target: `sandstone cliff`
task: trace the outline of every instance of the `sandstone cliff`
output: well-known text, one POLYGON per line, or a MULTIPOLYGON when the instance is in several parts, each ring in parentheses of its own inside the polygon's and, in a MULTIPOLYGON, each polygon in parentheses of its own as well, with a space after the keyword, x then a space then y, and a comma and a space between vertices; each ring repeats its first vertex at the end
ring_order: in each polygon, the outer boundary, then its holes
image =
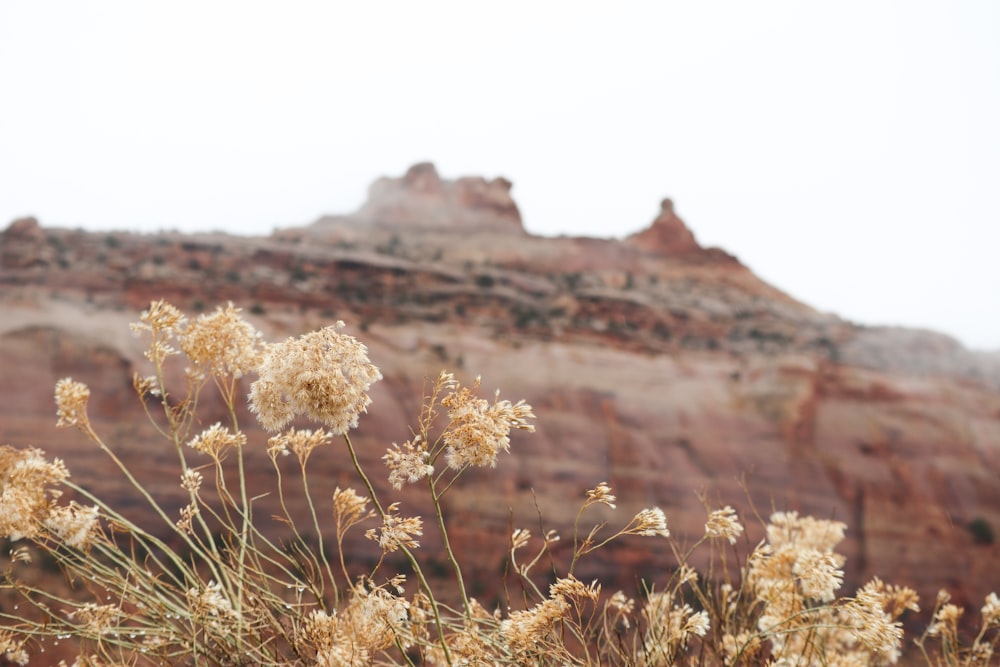
MULTIPOLYGON (((387 444, 404 441, 416 416, 423 381, 446 366, 468 381, 481 373, 486 391, 529 400, 538 416, 538 433, 517 437, 496 470, 474 475, 450 495, 448 509, 465 528, 455 536, 462 557, 481 564, 468 575, 484 582, 494 579, 510 524, 536 527, 536 501, 548 526, 566 532, 584 491, 605 480, 618 492, 620 518, 653 503, 664 508, 677 539, 690 542, 703 532, 704 514, 698 494, 740 508, 753 544, 762 534, 750 510, 792 509, 846 522, 849 585, 876 574, 917 588, 927 602, 944 585, 969 607, 1000 586, 1000 559, 991 532, 1000 522, 1000 364, 935 333, 857 326, 810 308, 760 280, 730 254, 701 247, 667 199, 651 227, 624 240, 531 236, 523 230, 508 180, 441 179, 431 165, 417 165, 401 178, 376 181, 362 210, 256 239, 223 235, 92 233, 43 227, 31 219, 14 222, 0 237, 0 441, 36 445, 65 458, 77 482, 127 500, 129 492, 92 448, 72 432, 55 430, 51 387, 68 374, 91 385, 97 426, 156 491, 181 497, 172 452, 152 438, 131 395, 130 375, 145 364, 127 325, 152 299, 165 298, 193 313, 232 299, 271 340, 344 319, 385 375, 356 437, 374 471, 387 444)), ((654 575, 673 562, 668 551, 637 539, 602 553, 580 576, 599 573, 632 587, 634 574, 654 575)), ((340 449, 330 448, 313 458, 318 497, 327 497, 334 487, 356 484, 340 449)), ((269 464, 261 448, 250 456, 251 473, 268 485, 269 464)), ((420 494, 401 494, 414 513, 428 513, 420 494)), ((429 550, 439 545, 430 531, 423 542, 429 550)))

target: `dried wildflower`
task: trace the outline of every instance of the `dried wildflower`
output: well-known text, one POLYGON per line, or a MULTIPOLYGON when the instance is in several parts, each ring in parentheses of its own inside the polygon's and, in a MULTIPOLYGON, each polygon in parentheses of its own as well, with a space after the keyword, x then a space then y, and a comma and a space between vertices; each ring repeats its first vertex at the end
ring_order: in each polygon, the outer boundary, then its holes
POLYGON ((146 357, 159 367, 167 357, 178 354, 177 350, 167 342, 185 325, 185 318, 182 312, 164 300, 160 300, 151 303, 149 308, 140 315, 140 321, 129 326, 136 337, 148 332, 151 337, 150 345, 144 353, 146 357))
POLYGON ((771 515, 767 528, 768 541, 771 545, 779 547, 785 544, 793 544, 801 548, 809 548, 819 551, 830 551, 843 540, 846 529, 846 524, 835 521, 816 519, 812 517, 799 517, 797 512, 776 512, 771 515))
POLYGON ((645 536, 656 536, 669 537, 670 533, 668 529, 665 514, 660 508, 642 509, 632 520, 622 532, 625 534, 631 534, 645 536))
POLYGON ((359 585, 355 589, 347 605, 338 612, 328 613, 321 610, 313 610, 306 619, 298 634, 299 644, 313 648, 316 654, 316 664, 322 666, 369 665, 369 657, 379 651, 397 644, 404 649, 409 643, 406 629, 410 606, 406 600, 393 595, 383 588, 368 590, 359 585))
POLYGON ((630 613, 634 610, 634 599, 627 597, 621 590, 617 590, 611 597, 608 604, 613 608, 619 611, 630 613))
POLYGON ((682 631, 701 637, 705 636, 710 628, 710 620, 707 611, 700 611, 690 615, 683 626, 682 631))
POLYGON ((336 612, 329 614, 322 610, 314 610, 307 617, 298 637, 300 643, 315 649, 315 659, 317 667, 342 667, 369 664, 368 652, 362 647, 355 645, 354 638, 348 634, 350 628, 345 627, 336 612))
POLYGON ((447 446, 446 457, 449 467, 460 470, 468 466, 495 467, 498 451, 509 451, 510 440, 509 435, 512 428, 533 432, 535 427, 526 420, 534 418, 531 407, 522 400, 515 404, 500 399, 498 390, 491 405, 487 400, 473 396, 473 391, 479 387, 479 378, 472 387, 457 387, 440 402, 449 410, 449 423, 442 437, 447 446))
POLYGON ((334 434, 343 434, 357 425, 359 414, 366 411, 371 400, 366 392, 373 383, 381 379, 381 373, 368 359, 366 347, 354 338, 336 331, 343 323, 276 344, 268 345, 258 371, 261 377, 251 385, 251 409, 265 429, 274 432, 284 427, 299 413, 330 427, 334 434))
POLYGON ((87 413, 87 403, 91 392, 85 384, 75 381, 70 378, 63 378, 57 382, 55 389, 55 400, 57 407, 57 427, 79 426, 84 427, 90 422, 87 413))
POLYGON ((396 574, 387 581, 387 586, 395 590, 398 595, 402 595, 405 590, 404 585, 406 581, 406 574, 396 574))
POLYGON ((355 647, 350 639, 341 633, 337 635, 338 641, 328 648, 316 652, 315 659, 316 667, 364 667, 371 664, 367 651, 362 647, 355 647))
MULTIPOLYGON (((884 597, 875 585, 859 593, 859 599, 845 605, 817 605, 815 601, 832 602, 843 579, 842 566, 845 558, 831 550, 843 538, 845 527, 843 523, 798 516, 795 512, 777 512, 772 515, 767 530, 767 542, 758 546, 748 558, 746 583, 763 607, 756 626, 770 644, 770 652, 777 663, 815 654, 820 645, 827 654, 844 657, 838 664, 869 664, 869 659, 856 648, 859 644, 882 650, 880 660, 893 660, 895 655, 892 648, 897 629, 888 613, 884 597)), ((900 592, 899 601, 907 597, 900 592)))
POLYGON ((631 627, 630 617, 634 612, 635 601, 631 598, 629 598, 620 590, 615 592, 607 602, 608 608, 613 609, 618 620, 620 620, 626 629, 631 627))
POLYGON ((984 626, 1000 625, 1000 599, 995 592, 992 592, 986 596, 984 606, 981 608, 982 620, 984 626))
POLYGON ((752 664, 750 660, 761 649, 760 638, 757 634, 747 631, 743 631, 735 635, 726 632, 722 639, 722 649, 728 661, 732 664, 739 664, 738 660, 742 659, 742 664, 752 664))
POLYGON ((21 666, 28 665, 30 658, 29 654, 23 647, 23 645, 18 645, 18 647, 3 652, 4 657, 11 662, 21 666))
POLYGON ((181 509, 180 518, 175 524, 177 529, 182 533, 191 534, 193 533, 193 523, 194 517, 200 512, 197 506, 193 504, 189 504, 181 509))
POLYGON ((687 563, 682 563, 677 569, 674 574, 674 578, 677 586, 697 583, 698 579, 698 574, 696 570, 687 563))
POLYGON ((405 442, 402 448, 395 443, 388 449, 386 454, 382 457, 390 471, 389 482, 395 489, 400 490, 405 482, 414 483, 425 477, 430 476, 434 471, 433 466, 428 463, 429 454, 419 434, 411 441, 405 442))
MULTIPOLYGON (((410 601, 408 622, 405 627, 410 644, 425 643, 429 636, 429 626, 433 618, 433 612, 430 600, 422 591, 418 591, 410 601)), ((472 597, 470 604, 474 616, 479 606, 472 597)))
POLYGON ((204 587, 192 587, 186 593, 187 601, 194 619, 230 619, 235 618, 235 613, 231 602, 225 597, 221 584, 211 581, 204 587))
POLYGON ((268 452, 272 459, 276 457, 277 453, 291 451, 299 458, 300 463, 304 466, 314 449, 324 444, 328 444, 334 435, 321 429, 313 430, 308 429, 298 430, 291 428, 288 432, 271 437, 268 441, 268 452))
POLYGON ((584 584, 571 574, 566 577, 557 579, 555 583, 550 586, 550 597, 562 596, 566 598, 580 600, 589 600, 596 603, 600 596, 602 586, 596 579, 588 586, 584 584))
POLYGON ((250 397, 251 411, 257 415, 257 419, 266 430, 274 432, 278 431, 292 421, 297 413, 290 398, 286 395, 285 388, 279 383, 261 378, 252 384, 250 397))
POLYGON ((20 546, 10 550, 10 558, 12 562, 31 563, 32 559, 31 550, 26 546, 20 546))
POLYGON ((181 476, 181 487, 193 494, 197 494, 203 481, 203 477, 201 473, 192 469, 188 468, 184 470, 181 476))
POLYGON ((748 580, 760 601, 769 605, 760 621, 765 622, 772 618, 779 619, 795 614, 805 606, 804 598, 829 602, 835 599, 837 590, 843 581, 843 557, 831 550, 843 537, 845 527, 843 523, 798 516, 795 512, 778 512, 773 514, 767 527, 768 543, 755 549, 748 561, 748 580))
POLYGON ((704 636, 710 628, 710 622, 707 612, 703 611, 696 612, 688 604, 674 605, 672 601, 672 596, 668 593, 653 593, 647 602, 644 612, 650 623, 658 623, 662 629, 666 629, 668 635, 676 640, 683 641, 690 635, 704 636))
POLYGON ((692 636, 703 637, 710 628, 709 615, 704 611, 696 611, 687 604, 675 605, 671 592, 650 594, 642 613, 647 625, 644 641, 646 649, 646 664, 666 667, 673 664, 676 656, 685 649, 692 636))
POLYGON ((364 667, 372 663, 364 647, 356 647, 349 637, 338 631, 338 641, 331 646, 316 653, 315 659, 317 667, 364 667))
POLYGON ((70 475, 61 459, 46 461, 41 450, 33 448, 18 450, 4 445, 0 450, 0 535, 13 541, 36 536, 50 512, 54 498, 60 494, 59 490, 47 488, 65 480, 70 475))
POLYGON ((215 458, 219 458, 231 447, 240 447, 246 444, 247 438, 244 433, 234 433, 228 428, 217 423, 202 432, 187 443, 189 447, 215 458))
POLYGON ((119 607, 113 604, 99 605, 92 603, 86 603, 69 614, 70 619, 78 620, 82 625, 85 633, 99 636, 108 634, 117 628, 119 616, 119 607))
POLYGON ((189 386, 200 386, 207 380, 208 376, 200 369, 196 367, 189 366, 184 368, 184 374, 188 381, 189 386))
POLYGON ((883 609, 893 620, 897 619, 906 611, 919 612, 919 597, 913 589, 903 586, 890 585, 885 583, 879 578, 875 577, 864 586, 862 590, 868 591, 879 596, 883 609))
POLYGON ((936 635, 957 636, 957 631, 958 623, 964 613, 964 609, 953 604, 949 603, 940 606, 934 616, 932 624, 927 628, 927 635, 936 635))
POLYGON ((281 438, 271 437, 268 441, 268 445, 266 451, 269 457, 275 462, 278 456, 289 456, 291 452, 286 445, 286 441, 281 438))
POLYGON ((98 506, 84 507, 73 501, 67 506, 53 507, 44 521, 45 527, 66 545, 73 548, 82 549, 88 548, 92 542, 98 526, 98 506))
POLYGON ((180 346, 185 355, 200 369, 220 377, 239 378, 246 373, 255 370, 262 358, 261 334, 248 322, 240 316, 241 309, 237 308, 230 302, 225 309, 218 307, 215 313, 201 315, 179 332, 180 346))
POLYGON ((162 331, 172 331, 181 327, 185 320, 183 313, 171 304, 161 299, 150 304, 149 308, 140 315, 140 322, 131 324, 131 329, 136 333, 155 330, 162 331))
POLYGON ((859 590, 855 598, 842 608, 842 615, 849 626, 853 635, 861 645, 871 651, 888 657, 891 662, 896 662, 902 642, 903 632, 901 623, 895 622, 885 608, 885 601, 878 582, 869 584, 859 590))
POLYGON ((420 517, 410 517, 404 518, 398 517, 394 513, 398 508, 398 503, 394 503, 388 507, 383 520, 383 524, 380 530, 370 529, 365 533, 365 537, 378 542, 384 553, 393 552, 401 547, 414 548, 419 547, 419 543, 412 536, 422 536, 422 521, 420 517))
POLYGON ((987 641, 980 640, 974 643, 971 650, 971 656, 968 665, 973 666, 981 666, 985 667, 991 664, 991 660, 994 653, 994 648, 992 644, 987 641))
MULTIPOLYGON (((471 618, 467 618, 446 638, 449 656, 446 656, 439 642, 427 642, 426 657, 428 665, 444 665, 449 664, 456 665, 482 667, 490 667, 501 664, 493 659, 501 649, 501 644, 496 627, 495 621, 474 598, 470 598, 471 618)), ((424 618, 424 628, 430 622, 431 618, 424 618)), ((428 612, 424 611, 423 616, 428 616, 428 612)), ((413 609, 411 605, 411 621, 413 609)))
POLYGON ((509 618, 502 622, 500 630, 503 639, 515 654, 523 658, 541 653, 546 642, 550 640, 555 626, 564 616, 570 608, 569 604, 561 595, 544 600, 530 609, 511 613, 509 618))
POLYGON ((728 540, 730 544, 735 544, 739 536, 744 530, 737 517, 734 509, 727 505, 724 508, 712 511, 705 525, 706 536, 712 538, 723 538, 728 540))
POLYGON ((394 595, 384 588, 374 588, 368 592, 358 585, 350 602, 341 614, 341 619, 350 629, 350 636, 371 654, 389 647, 399 640, 405 649, 404 637, 400 632, 406 623, 408 617, 409 603, 404 599, 394 595))
POLYGON ((25 641, 24 639, 19 639, 11 632, 0 627, 0 656, 2 656, 7 660, 23 666, 28 664, 29 660, 29 656, 23 648, 25 641))
POLYGON ((299 639, 317 649, 324 649, 329 647, 334 643, 337 627, 337 618, 336 611, 330 614, 323 610, 317 609, 310 612, 299 632, 299 639))
POLYGON ((342 537, 348 528, 374 516, 373 511, 365 509, 368 499, 360 496, 351 488, 344 490, 337 487, 333 495, 334 513, 338 527, 338 534, 342 537))
POLYGON ((615 510, 616 496, 612 494, 611 489, 606 482, 601 482, 593 489, 587 491, 587 500, 585 506, 597 503, 602 503, 615 510))
POLYGON ((530 530, 525 529, 515 529, 511 537, 511 550, 513 551, 525 546, 526 546, 531 536, 530 530))
POLYGON ((160 396, 162 393, 159 387, 158 380, 155 376, 142 377, 137 373, 133 373, 133 387, 139 397, 143 400, 147 395, 154 396, 160 396))
POLYGON ((838 555, 828 551, 822 552, 811 549, 801 549, 795 563, 792 568, 792 573, 798 577, 804 597, 829 602, 836 598, 836 593, 843 581, 844 574, 840 567, 841 562, 838 555))

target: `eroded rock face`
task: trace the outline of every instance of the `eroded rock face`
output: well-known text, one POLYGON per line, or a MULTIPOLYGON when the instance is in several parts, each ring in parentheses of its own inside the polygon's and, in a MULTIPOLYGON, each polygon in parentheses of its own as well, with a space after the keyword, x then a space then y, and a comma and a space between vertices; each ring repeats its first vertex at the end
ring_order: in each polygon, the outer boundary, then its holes
POLYGON ((518 207, 511 196, 512 183, 504 178, 485 179, 478 177, 466 177, 451 181, 441 179, 432 163, 421 163, 411 167, 402 178, 380 178, 369 187, 368 200, 356 214, 357 219, 377 225, 404 228, 448 229, 454 231, 485 230, 518 233, 524 232, 518 207))
MULTIPOLYGON (((997 546, 984 539, 983 525, 1000 531, 1000 364, 936 334, 859 327, 813 310, 766 284, 721 251, 705 251, 667 205, 649 229, 624 242, 594 239, 545 239, 524 234, 502 210, 510 187, 474 179, 444 183, 430 167, 418 166, 384 186, 382 212, 281 232, 273 237, 93 235, 24 225, 29 245, 12 242, 26 235, 5 233, 0 281, 0 440, 18 445, 37 445, 66 460, 78 484, 127 500, 128 487, 77 432, 55 430, 52 386, 67 374, 92 385, 92 416, 121 456, 179 508, 184 501, 172 448, 153 436, 131 394, 131 374, 146 371, 139 342, 128 333, 128 324, 151 299, 166 298, 192 313, 233 300, 272 341, 344 319, 386 377, 372 388, 373 403, 354 439, 378 486, 389 494, 380 459, 388 444, 409 439, 424 381, 446 367, 468 382, 481 373, 484 393, 529 400, 539 418, 536 434, 518 434, 495 470, 477 471, 448 493, 445 507, 457 526, 452 542, 487 602, 512 520, 517 527, 537 527, 536 501, 548 526, 567 534, 585 491, 606 480, 619 496, 619 510, 597 518, 622 523, 642 507, 662 506, 674 535, 690 544, 701 535, 706 515, 697 494, 739 508, 749 531, 743 554, 762 536, 750 510, 791 509, 848 523, 846 591, 873 575, 918 588, 926 603, 944 586, 969 609, 1000 585, 997 546), (19 260, 35 247, 56 253, 47 264, 19 260), (420 221, 473 225, 477 233, 459 234, 420 221), (482 219, 450 217, 458 201, 482 219)), ((635 538, 582 563, 577 576, 597 576, 632 591, 634 574, 655 577, 673 562, 663 544, 635 538)), ((332 446, 312 458, 317 499, 357 482, 340 449, 332 446)), ((261 432, 249 430, 248 466, 254 487, 269 490, 274 481, 261 432)), ((397 494, 414 514, 430 514, 430 504, 418 488, 397 494)), ((206 423, 226 418, 218 400, 206 395, 206 423)), ((430 529, 421 541, 427 551, 441 546, 430 529)), ((367 554, 372 546, 359 537, 351 548, 367 554)))
POLYGON ((648 228, 629 237, 629 241, 641 247, 673 257, 679 257, 690 256, 702 253, 704 249, 699 245, 690 229, 686 225, 675 213, 672 199, 664 199, 661 203, 661 210, 659 215, 648 228))
POLYGON ((36 218, 22 218, 12 222, 5 231, 0 234, 0 267, 11 269, 20 269, 47 265, 52 259, 52 250, 45 245, 45 235, 36 218))

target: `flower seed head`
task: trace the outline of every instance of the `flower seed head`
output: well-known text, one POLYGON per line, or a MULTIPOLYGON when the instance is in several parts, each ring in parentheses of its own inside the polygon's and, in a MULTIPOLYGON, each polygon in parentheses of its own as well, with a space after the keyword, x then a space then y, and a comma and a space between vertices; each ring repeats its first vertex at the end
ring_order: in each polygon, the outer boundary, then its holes
POLYGON ((371 400, 367 393, 371 385, 382 378, 381 372, 368 360, 366 347, 354 338, 337 332, 342 323, 280 343, 267 346, 258 370, 260 378, 252 384, 250 398, 251 408, 264 428, 274 433, 284 427, 297 415, 302 415, 326 425, 335 436, 357 426, 360 413, 365 412, 371 400))
POLYGON ((495 467, 499 451, 509 451, 510 440, 509 436, 512 428, 533 432, 535 427, 527 421, 535 417, 530 406, 522 400, 515 404, 499 399, 499 390, 495 395, 493 403, 475 396, 473 391, 479 387, 479 380, 471 387, 457 387, 440 402, 449 410, 449 424, 442 437, 447 446, 446 459, 451 469, 460 470, 468 466, 495 467))
POLYGON ((644 536, 656 536, 669 537, 670 533, 667 527, 666 518, 664 512, 659 508, 654 508, 650 509, 643 509, 634 517, 625 531, 628 534, 632 534, 644 536))
POLYGON ((615 509, 616 496, 612 494, 612 488, 605 482, 601 482, 593 489, 587 491, 587 504, 600 503, 604 504, 613 509, 615 509))
POLYGON ((202 315, 179 331, 180 348, 197 368, 220 377, 239 378, 246 373, 256 369, 262 358, 261 334, 240 315, 241 309, 237 308, 230 302, 226 308, 219 307, 215 313, 202 315))
POLYGON ((57 427, 65 427, 72 426, 85 427, 89 422, 87 411, 87 404, 90 394, 89 388, 84 384, 67 377, 58 381, 55 388, 55 399, 57 407, 57 427))
POLYGON ((737 517, 734 509, 728 505, 721 509, 712 511, 705 525, 706 536, 712 538, 723 538, 728 540, 730 544, 735 544, 739 536, 744 530, 737 517))

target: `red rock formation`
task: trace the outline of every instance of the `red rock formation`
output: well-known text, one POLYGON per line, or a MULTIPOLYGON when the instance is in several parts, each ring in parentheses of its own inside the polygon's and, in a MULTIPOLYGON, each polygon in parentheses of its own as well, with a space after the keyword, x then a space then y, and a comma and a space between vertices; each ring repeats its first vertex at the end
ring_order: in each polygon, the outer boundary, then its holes
POLYGON ((718 248, 704 248, 697 242, 693 233, 675 212, 673 201, 668 198, 662 200, 660 213, 649 227, 628 237, 625 242, 662 257, 673 259, 681 258, 690 262, 700 261, 721 264, 740 265, 735 257, 718 248))
POLYGON ((356 215, 361 220, 383 226, 400 226, 405 229, 416 227, 458 230, 486 230, 524 233, 520 213, 510 194, 512 183, 504 178, 496 178, 489 181, 478 177, 461 178, 455 181, 442 180, 433 164, 421 163, 411 167, 402 178, 379 178, 369 189, 368 200, 356 215))
MULTIPOLYGON (((272 340, 343 319, 368 344, 386 379, 373 387, 373 404, 355 438, 374 474, 387 444, 408 438, 424 379, 446 366, 467 380, 482 373, 486 394, 499 386, 506 398, 527 398, 539 416, 537 434, 520 434, 496 469, 473 475, 449 493, 446 510, 464 526, 453 538, 471 580, 494 581, 512 511, 517 525, 535 527, 535 497, 548 526, 566 532, 585 490, 607 480, 620 496, 615 522, 646 505, 662 505, 675 535, 690 542, 703 531, 704 513, 696 492, 740 508, 750 531, 744 552, 762 535, 749 510, 792 509, 847 522, 848 585, 875 574, 919 589, 926 603, 945 586, 968 608, 999 586, 996 549, 969 525, 1000 527, 1000 365, 934 333, 859 327, 813 310, 764 283, 721 251, 703 250, 668 205, 649 229, 624 242, 593 239, 546 239, 524 234, 506 207, 509 184, 472 179, 445 182, 428 166, 417 166, 401 179, 384 180, 361 213, 266 237, 88 234, 18 223, 0 236, 0 440, 20 445, 36 444, 66 459, 77 482, 123 499, 129 490, 77 434, 53 429, 52 384, 69 374, 93 386, 92 408, 100 431, 157 491, 182 501, 170 449, 154 439, 130 397, 130 376, 146 364, 126 325, 152 299, 163 297, 193 312, 233 299, 272 340), (460 225, 477 233, 453 234, 460 225)), ((598 574, 627 588, 634 574, 656 575, 672 561, 669 551, 637 538, 582 565, 581 578, 598 574)), ((315 454, 316 498, 327 497, 334 487, 357 484, 339 448, 315 454)), ((256 488, 272 484, 261 433, 250 431, 249 468, 256 488)), ((427 499, 410 488, 401 497, 415 513, 428 513, 427 499)), ((421 541, 429 551, 440 545, 430 529, 421 541)))
POLYGON ((696 255, 702 253, 703 249, 696 241, 694 235, 682 220, 675 214, 673 202, 670 198, 661 201, 661 211, 650 227, 629 237, 628 241, 647 249, 673 257, 680 257, 696 255))
POLYGON ((51 251, 44 246, 45 235, 36 218, 24 218, 13 221, 3 234, 3 251, 0 255, 0 266, 19 269, 46 265, 51 259, 51 251))

